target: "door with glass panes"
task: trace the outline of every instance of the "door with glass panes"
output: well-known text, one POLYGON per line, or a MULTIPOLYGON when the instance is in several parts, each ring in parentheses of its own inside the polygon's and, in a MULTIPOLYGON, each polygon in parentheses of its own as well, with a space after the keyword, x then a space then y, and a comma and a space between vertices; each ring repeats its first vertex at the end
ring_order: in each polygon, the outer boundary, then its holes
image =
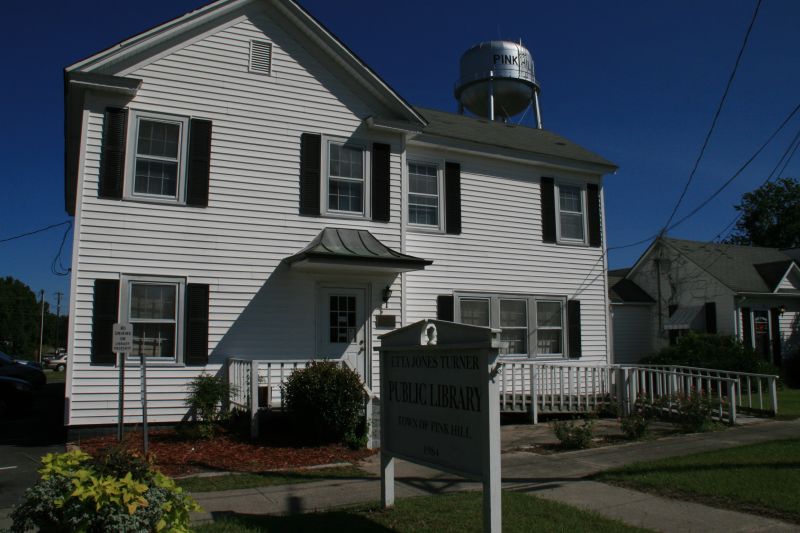
POLYGON ((367 343, 365 317, 365 308, 366 290, 362 288, 338 287, 325 287, 320 290, 318 302, 318 313, 317 328, 319 356, 328 359, 342 359, 366 380, 367 352, 367 343))

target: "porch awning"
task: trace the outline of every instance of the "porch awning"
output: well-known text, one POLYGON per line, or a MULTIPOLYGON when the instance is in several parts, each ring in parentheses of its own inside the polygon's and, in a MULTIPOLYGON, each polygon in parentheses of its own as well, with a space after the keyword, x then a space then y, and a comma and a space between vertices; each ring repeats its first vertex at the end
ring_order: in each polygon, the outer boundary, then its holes
POLYGON ((702 309, 700 306, 690 306, 679 308, 664 322, 664 330, 674 330, 691 329, 692 324, 702 309))
POLYGON ((336 228, 324 228, 303 250, 285 259, 291 268, 303 270, 351 270, 385 272, 405 272, 423 269, 434 262, 432 261, 404 254, 390 248, 383 244, 367 230, 336 228))

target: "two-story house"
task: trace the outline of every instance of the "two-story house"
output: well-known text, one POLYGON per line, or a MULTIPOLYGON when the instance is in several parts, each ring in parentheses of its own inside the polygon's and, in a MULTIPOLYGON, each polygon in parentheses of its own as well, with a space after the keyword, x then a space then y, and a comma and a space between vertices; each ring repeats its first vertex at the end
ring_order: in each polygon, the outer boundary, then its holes
POLYGON ((186 416, 186 386, 199 373, 220 373, 228 357, 268 360, 344 359, 378 395, 378 336, 396 327, 434 317, 502 329, 508 357, 606 364, 609 354, 603 219, 603 175, 616 169, 612 163, 551 132, 411 106, 305 10, 290 0, 219 0, 69 66, 65 71, 66 209, 75 219, 70 308, 70 355, 66 381, 67 423, 72 426, 116 423, 118 360, 112 349, 112 325, 118 322, 132 324, 135 349, 130 353, 126 417, 133 423, 140 417, 136 366, 142 353, 147 357, 149 420, 173 423, 186 416))

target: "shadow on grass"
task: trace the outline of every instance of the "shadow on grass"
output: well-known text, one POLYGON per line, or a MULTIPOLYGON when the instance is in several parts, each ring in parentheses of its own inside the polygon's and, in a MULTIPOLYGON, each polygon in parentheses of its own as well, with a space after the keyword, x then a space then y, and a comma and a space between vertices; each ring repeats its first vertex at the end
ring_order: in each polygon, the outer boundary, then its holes
POLYGON ((618 471, 608 472, 602 472, 592 477, 598 480, 609 479, 619 479, 634 476, 660 474, 683 474, 687 473, 696 474, 702 472, 715 472, 719 471, 727 473, 734 471, 742 471, 762 469, 771 469, 775 470, 796 469, 800 468, 800 462, 777 462, 749 463, 741 463, 731 462, 707 464, 692 464, 661 466, 628 466, 618 471))
POLYGON ((236 531, 269 531, 269 533, 311 531, 345 531, 349 533, 374 532, 388 532, 392 530, 372 521, 365 517, 358 514, 341 511, 306 514, 297 514, 286 516, 263 516, 234 513, 212 513, 215 523, 197 528, 202 532, 217 532, 224 533, 236 531))

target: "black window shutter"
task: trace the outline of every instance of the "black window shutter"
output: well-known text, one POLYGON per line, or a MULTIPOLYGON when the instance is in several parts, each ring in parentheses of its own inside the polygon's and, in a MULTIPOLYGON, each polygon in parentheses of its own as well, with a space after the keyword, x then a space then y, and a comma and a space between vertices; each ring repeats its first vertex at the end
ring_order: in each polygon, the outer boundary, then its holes
POLYGON ((569 358, 578 358, 582 356, 581 337, 581 323, 580 300, 568 300, 567 305, 568 342, 569 358))
POLYGON ((390 145, 381 143, 374 143, 372 151, 372 220, 380 222, 390 222, 390 155, 391 149, 390 145))
POLYGON ((439 295, 437 298, 437 319, 453 322, 454 320, 454 297, 451 295, 439 295))
POLYGON ((717 334, 716 302, 706 302, 705 305, 705 312, 706 332, 710 334, 717 334))
POLYGON ((446 162, 445 167, 445 231, 449 234, 460 234, 462 230, 461 215, 461 182, 460 163, 446 162))
POLYGON ((744 344, 746 348, 752 348, 753 346, 752 342, 751 325, 751 312, 750 308, 743 307, 741 308, 742 324, 742 339, 744 344))
POLYGON ((589 245, 593 247, 601 247, 601 224, 600 201, 599 187, 595 184, 587 184, 587 208, 589 245))
POLYGON ((203 366, 208 363, 208 334, 209 312, 209 286, 205 284, 186 284, 186 308, 184 361, 186 365, 203 366))
POLYGON ((554 187, 554 178, 542 177, 540 187, 542 227, 542 234, 543 242, 550 243, 556 243, 556 231, 554 187))
POLYGON ((186 201, 187 205, 197 207, 208 207, 210 165, 211 139, 212 121, 197 119, 191 119, 190 124, 188 152, 187 185, 186 201))
POLYGON ((299 211, 301 215, 308 215, 315 216, 320 214, 321 160, 321 136, 317 134, 304 133, 301 135, 300 166, 300 207, 299 211))
POLYGON ((127 120, 128 113, 126 109, 114 108, 106 108, 102 138, 102 147, 98 191, 99 198, 121 199, 122 195, 125 167, 127 120))
POLYGON ((91 364, 100 365, 111 365, 115 364, 116 357, 113 351, 113 326, 118 320, 119 290, 119 281, 99 279, 94 282, 91 349, 91 364))
POLYGON ((780 317, 780 310, 777 308, 771 308, 770 311, 772 338, 772 348, 773 364, 780 367, 782 358, 781 351, 780 317))

